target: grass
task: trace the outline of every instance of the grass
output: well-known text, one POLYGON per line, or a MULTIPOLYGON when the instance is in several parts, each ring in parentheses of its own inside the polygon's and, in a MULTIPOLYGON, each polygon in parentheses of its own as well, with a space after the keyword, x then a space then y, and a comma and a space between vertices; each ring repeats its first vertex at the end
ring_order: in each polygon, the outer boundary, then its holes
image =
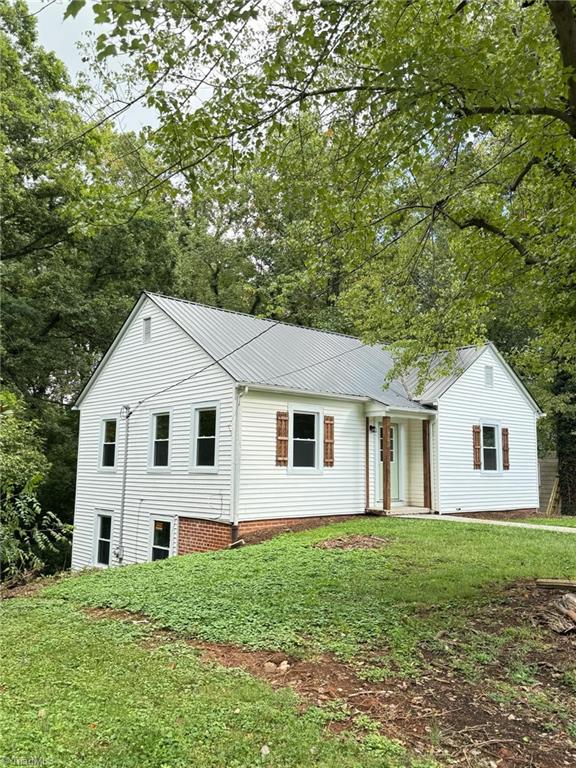
MULTIPOLYGON (((0 711, 0 752, 4 765, 49 765, 53 768, 121 766, 125 768, 222 768, 246 768, 265 764, 275 768, 314 766, 325 768, 354 768, 382 766, 379 751, 354 739, 328 736, 314 709, 301 715, 295 695, 287 689, 276 691, 247 674, 200 662, 190 646, 180 641, 146 647, 146 631, 136 626, 112 620, 92 620, 76 607, 58 600, 18 599, 5 602, 0 630, 3 652, 3 702, 0 711)), ((405 750, 395 765, 410 765, 405 750)), ((389 749, 400 749, 389 741, 389 749)))
POLYGON ((526 518, 514 520, 510 520, 510 522, 521 523, 526 523, 542 525, 554 525, 564 527, 576 527, 576 517, 565 515, 563 516, 544 518, 540 517, 526 518))
MULTIPOLYGON (((367 684, 396 676, 418 676, 425 668, 425 649, 464 681, 486 682, 499 663, 503 678, 494 691, 495 700, 523 697, 535 674, 529 656, 540 642, 536 632, 512 627, 503 632, 471 625, 487 608, 500 617, 499 587, 519 579, 576 576, 576 545, 570 536, 523 529, 391 519, 363 519, 285 536, 245 549, 173 558, 165 561, 73 575, 45 589, 36 597, 5 601, 0 629, 3 675, 3 703, 0 709, 1 759, 10 764, 138 768, 228 767, 321 768, 432 768, 432 761, 413 758, 402 744, 381 734, 381 724, 337 701, 304 709, 291 689, 275 690, 244 672, 201 662, 186 637, 292 652, 304 656, 330 650, 351 661, 367 684), (358 550, 316 548, 319 541, 348 534, 374 534, 390 540, 382 549, 358 550), (86 616, 85 606, 102 606, 141 612, 152 618, 155 626, 86 616), (329 722, 348 729, 337 736, 325 730, 329 722), (178 634, 158 634, 157 625, 174 629, 178 634)), ((539 709, 548 707, 551 729, 569 720, 558 702, 541 697, 539 709)), ((561 688, 570 696, 576 679, 570 667, 561 688)))
POLYGON ((416 648, 439 632, 464 621, 466 612, 494 595, 492 584, 537 577, 568 577, 576 575, 576 542, 564 534, 545 535, 526 529, 387 519, 364 519, 279 537, 260 545, 239 550, 173 558, 162 562, 96 572, 71 578, 48 590, 49 594, 93 606, 107 606, 145 613, 166 627, 206 640, 242 644, 255 648, 278 649, 300 654, 329 650, 349 659, 364 649, 387 646, 398 666, 408 671, 417 658, 416 648), (321 549, 313 546, 324 538, 363 533, 389 537, 389 546, 370 550, 321 549))

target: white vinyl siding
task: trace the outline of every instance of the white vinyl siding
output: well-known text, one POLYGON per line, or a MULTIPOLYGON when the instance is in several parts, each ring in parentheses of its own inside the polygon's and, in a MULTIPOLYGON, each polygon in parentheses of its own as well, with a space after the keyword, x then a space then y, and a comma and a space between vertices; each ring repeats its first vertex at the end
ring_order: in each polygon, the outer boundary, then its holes
MULTIPOLYGON (((129 457, 124 530, 124 563, 141 562, 150 560, 150 514, 194 517, 230 521, 230 511, 233 381, 217 364, 195 377, 137 407, 130 419, 129 457), (194 403, 219 401, 218 474, 191 474, 191 416, 194 403), (171 413, 170 471, 150 472, 149 462, 151 412, 167 412, 171 413)), ((99 467, 102 414, 119 414, 122 406, 127 403, 134 408, 139 401, 202 368, 211 362, 211 358, 148 298, 141 306, 81 404, 78 464, 72 568, 90 567, 94 561, 94 508, 119 510, 126 421, 118 418, 116 440, 116 472, 100 472, 99 467), (142 321, 145 316, 152 319, 153 345, 142 345, 142 321)))
POLYGON ((438 470, 439 512, 496 511, 510 509, 538 507, 538 486, 536 414, 534 409, 495 353, 489 347, 440 398, 438 404, 438 470), (498 471, 473 470, 473 425, 496 425, 498 471), (510 470, 501 472, 501 427, 509 428, 510 470), (493 388, 485 387, 485 365, 493 368, 493 388))
MULTIPOLYGON (((239 473, 239 520, 272 519, 290 517, 294 518, 321 515, 357 514, 364 512, 364 446, 365 420, 364 403, 249 390, 241 399, 241 463, 239 473), (278 411, 316 412, 334 416, 334 468, 324 468, 321 461, 322 445, 319 446, 320 466, 313 470, 302 471, 283 466, 276 466, 276 415, 278 411)), ((288 438, 292 441, 292 421, 288 438)))

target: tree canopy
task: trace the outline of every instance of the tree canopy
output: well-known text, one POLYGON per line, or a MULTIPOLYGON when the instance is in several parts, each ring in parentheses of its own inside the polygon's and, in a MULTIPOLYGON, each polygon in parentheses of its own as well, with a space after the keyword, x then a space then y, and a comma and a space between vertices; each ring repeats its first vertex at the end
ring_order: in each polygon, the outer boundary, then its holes
MULTIPOLYGON (((162 115, 156 138, 163 165, 152 186, 180 175, 194 180, 208 158, 220 157, 228 172, 238 173, 265 153, 271 178, 293 147, 293 177, 303 168, 314 191, 306 232, 299 242, 306 267, 298 276, 300 292, 337 264, 333 300, 366 340, 391 343, 401 367, 420 363, 431 350, 456 348, 494 335, 530 382, 547 412, 554 415, 561 462, 574 462, 574 385, 576 369, 576 235, 574 230, 576 170, 576 25, 573 2, 504 0, 499 2, 428 0, 293 2, 278 6, 240 0, 207 3, 129 0, 120 4, 105 0, 93 5, 96 20, 112 23, 112 31, 97 38, 100 58, 129 53, 136 74, 146 85, 142 96, 162 115), (208 87, 210 95, 198 104, 199 89, 208 87)), ((564 503, 576 511, 576 491, 564 484, 564 503)), ((67 13, 77 13, 84 0, 72 0, 67 13)), ((292 274, 284 282, 293 291, 292 274)))

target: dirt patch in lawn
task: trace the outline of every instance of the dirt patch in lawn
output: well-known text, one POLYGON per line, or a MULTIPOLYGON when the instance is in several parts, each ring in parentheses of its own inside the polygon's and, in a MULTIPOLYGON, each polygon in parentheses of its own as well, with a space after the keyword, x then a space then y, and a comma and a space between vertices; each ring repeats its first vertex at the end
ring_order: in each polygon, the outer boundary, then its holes
MULTIPOLYGON (((543 625, 542 612, 555 591, 538 589, 532 584, 520 584, 496 595, 492 602, 478 610, 468 623, 466 637, 438 637, 439 648, 421 649, 426 663, 421 673, 409 678, 389 678, 376 684, 361 679, 362 667, 342 662, 327 653, 311 659, 293 658, 281 652, 252 651, 231 645, 188 640, 205 661, 215 662, 229 668, 239 668, 265 680, 274 687, 290 687, 301 697, 303 710, 312 705, 324 707, 336 701, 339 714, 329 725, 334 732, 362 728, 362 722, 354 719, 359 715, 369 716, 387 737, 397 739, 414 753, 466 768, 562 768, 576 765, 576 723, 570 724, 570 715, 576 711, 576 684, 570 675, 576 675, 576 636, 556 635, 543 625), (453 661, 458 657, 459 645, 475 635, 498 635, 520 629, 527 631, 545 628, 545 642, 522 657, 522 663, 530 673, 530 679, 511 680, 509 654, 515 649, 507 646, 491 660, 483 659, 476 675, 466 675, 453 661)), ((111 618, 138 623, 154 623, 143 617, 123 611, 90 608, 88 613, 95 618, 111 618)), ((158 628, 144 642, 150 647, 182 636, 158 628)), ((380 650, 373 658, 386 656, 386 650, 380 650)))
POLYGON ((52 586, 62 579, 62 574, 57 574, 53 575, 35 577, 18 584, 10 586, 4 584, 0 585, 0 600, 3 600, 22 597, 31 597, 36 596, 39 591, 45 587, 52 586))
POLYGON ((318 543, 314 546, 321 549, 342 549, 346 550, 353 549, 370 549, 382 547, 390 543, 390 539, 369 535, 349 535, 347 536, 325 540, 318 543))

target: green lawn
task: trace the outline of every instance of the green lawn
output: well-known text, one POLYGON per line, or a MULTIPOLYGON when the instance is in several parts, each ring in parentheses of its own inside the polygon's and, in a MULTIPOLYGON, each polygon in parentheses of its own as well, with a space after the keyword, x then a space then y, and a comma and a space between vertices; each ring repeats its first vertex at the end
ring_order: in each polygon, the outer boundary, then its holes
POLYGON ((262 544, 231 551, 185 556, 155 563, 74 575, 42 590, 36 598, 18 598, 3 602, 0 629, 3 680, 0 713, 0 753, 7 764, 44 764, 60 768, 72 766, 123 768, 251 768, 264 765, 275 768, 432 766, 431 761, 411 757, 401 746, 385 737, 367 715, 347 719, 339 736, 326 732, 326 723, 338 718, 338 704, 303 707, 291 690, 274 690, 246 673, 202 662, 185 637, 293 652, 306 657, 328 649, 349 660, 367 686, 399 677, 415 682, 426 667, 426 648, 443 667, 442 674, 452 675, 501 701, 524 697, 531 684, 549 710, 550 732, 564 733, 570 726, 571 693, 576 672, 568 663, 562 690, 543 692, 529 657, 546 641, 532 626, 498 628, 489 621, 500 620, 499 587, 523 578, 576 576, 576 540, 568 535, 509 528, 374 517, 282 536, 262 544), (389 543, 376 550, 320 549, 314 545, 327 538, 360 533, 385 537, 389 543), (89 617, 83 606, 105 606, 141 612, 154 619, 153 625, 89 617), (170 627, 175 633, 158 633, 157 626, 170 627))
POLYGON ((328 737, 316 709, 300 715, 295 695, 285 688, 274 693, 269 686, 244 673, 200 662, 188 644, 172 641, 146 648, 144 629, 118 621, 89 619, 78 609, 57 600, 16 599, 4 602, 0 632, 2 647, 2 705, 0 709, 0 751, 3 765, 45 765, 54 768, 193 768, 250 768, 264 763, 275 768, 313 766, 325 768, 354 768, 382 766, 382 753, 395 747, 384 740, 368 746, 349 738, 328 737), (264 746, 271 751, 264 761, 261 751, 264 746))
POLYGON ((485 585, 535 577, 567 577, 576 575, 576 540, 567 535, 538 533, 527 529, 377 518, 358 520, 309 531, 281 536, 262 544, 237 550, 173 558, 164 562, 100 571, 69 579, 49 590, 49 594, 89 605, 122 608, 146 614, 165 626, 205 640, 233 642, 257 648, 278 649, 299 653, 328 649, 350 658, 362 648, 387 646, 400 665, 414 664, 416 646, 442 629, 465 620, 465 610, 473 610, 476 602, 495 596, 485 585), (374 534, 390 538, 390 544, 380 549, 357 550, 320 549, 314 546, 319 540, 348 533, 374 534))
POLYGON ((564 515, 564 516, 546 518, 538 517, 514 520, 510 520, 510 522, 515 522, 519 523, 524 522, 533 524, 548 525, 555 525, 565 527, 576 527, 576 517, 564 515))

